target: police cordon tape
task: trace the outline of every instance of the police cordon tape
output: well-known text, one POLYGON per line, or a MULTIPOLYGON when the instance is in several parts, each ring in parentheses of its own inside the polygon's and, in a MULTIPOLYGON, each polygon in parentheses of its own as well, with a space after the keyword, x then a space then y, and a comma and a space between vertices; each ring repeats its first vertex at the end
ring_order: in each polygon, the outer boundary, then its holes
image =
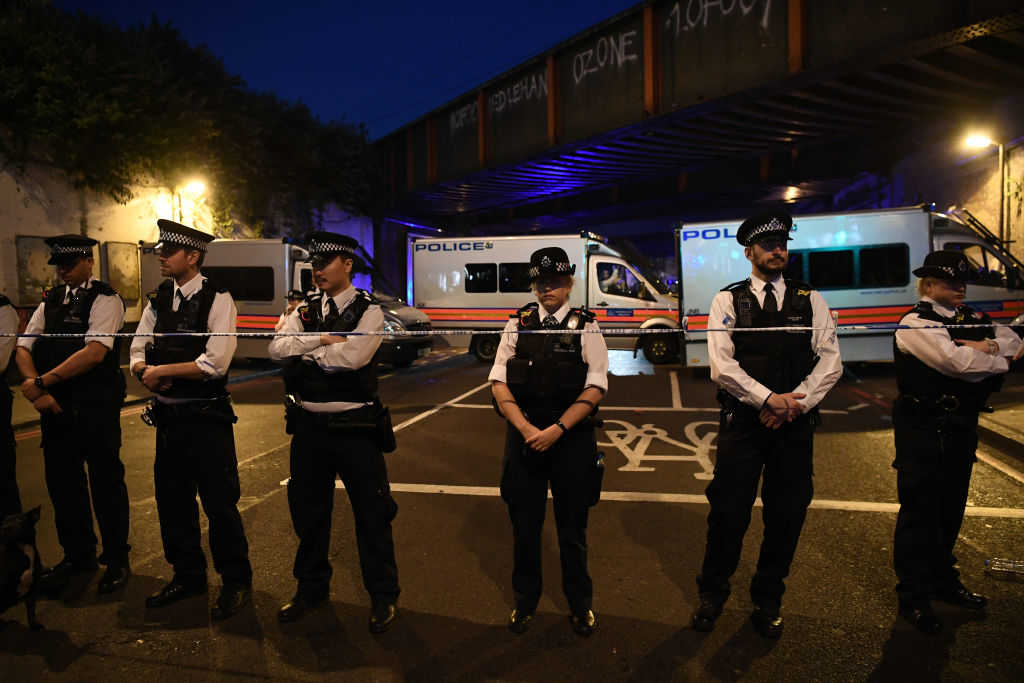
POLYGON ((390 331, 384 330, 337 332, 292 332, 285 334, 274 332, 173 332, 140 334, 135 332, 101 333, 0 333, 0 338, 75 338, 84 337, 109 338, 160 337, 212 337, 231 336, 243 338, 272 338, 280 336, 298 337, 341 336, 381 336, 385 337, 446 336, 472 336, 484 334, 548 334, 559 335, 600 334, 606 336, 630 336, 684 333, 688 335, 702 334, 710 332, 784 332, 825 330, 838 332, 849 331, 881 331, 1002 327, 1007 325, 996 323, 913 326, 900 325, 896 323, 875 323, 852 325, 831 325, 823 327, 801 326, 727 328, 711 328, 696 330, 663 327, 643 329, 632 328, 576 329, 547 329, 508 331, 501 329, 450 329, 390 331))

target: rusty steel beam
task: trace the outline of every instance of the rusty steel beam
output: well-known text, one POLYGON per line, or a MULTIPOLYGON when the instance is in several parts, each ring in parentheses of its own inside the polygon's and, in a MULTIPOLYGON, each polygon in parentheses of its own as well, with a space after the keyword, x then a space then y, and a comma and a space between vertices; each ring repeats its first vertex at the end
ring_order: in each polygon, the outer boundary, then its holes
POLYGON ((644 116, 654 116, 659 113, 660 85, 660 73, 657 67, 656 54, 656 47, 657 33, 654 29, 654 13, 652 4, 646 4, 643 8, 642 26, 643 30, 643 48, 644 110, 644 116))
POLYGON ((804 0, 788 0, 787 15, 787 35, 788 53, 787 57, 788 71, 790 75, 798 73, 803 70, 807 39, 806 32, 806 9, 804 0))

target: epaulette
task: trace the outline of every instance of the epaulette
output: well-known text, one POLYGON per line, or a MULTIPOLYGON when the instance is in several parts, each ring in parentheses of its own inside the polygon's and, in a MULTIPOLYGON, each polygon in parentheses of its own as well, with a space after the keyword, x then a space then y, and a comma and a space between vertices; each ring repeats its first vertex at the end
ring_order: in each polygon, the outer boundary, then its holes
POLYGON ((229 291, 227 288, 208 278, 203 282, 203 288, 209 287, 216 293, 228 293, 229 291))
POLYGON ((156 306, 156 301, 158 297, 158 291, 152 291, 148 293, 147 292, 146 297, 150 304, 155 308, 156 306))
POLYGON ((796 296, 809 296, 813 288, 812 286, 807 283, 800 280, 784 278, 785 284, 787 289, 793 289, 796 296))
POLYGON ((573 311, 579 314, 581 321, 585 324, 593 322, 596 320, 596 316, 594 312, 586 309, 575 309, 574 307, 573 311))
POLYGON ((300 320, 305 323, 311 322, 312 319, 310 310, 310 306, 308 303, 302 305, 297 308, 297 312, 300 320))
POLYGON ((521 319, 529 315, 533 311, 539 308, 539 302, 531 302, 521 307, 514 313, 509 315, 510 318, 515 319, 521 319))
POLYGON ((356 296, 362 298, 366 300, 368 304, 372 304, 376 303, 373 297, 370 293, 365 290, 357 288, 356 291, 356 296))
POLYGON ((112 296, 116 296, 117 294, 116 290, 106 282, 96 280, 91 283, 90 288, 94 288, 98 295, 112 296))
POLYGON ((735 282, 728 285, 720 291, 734 291, 743 287, 748 286, 750 282, 749 278, 741 281, 735 282))

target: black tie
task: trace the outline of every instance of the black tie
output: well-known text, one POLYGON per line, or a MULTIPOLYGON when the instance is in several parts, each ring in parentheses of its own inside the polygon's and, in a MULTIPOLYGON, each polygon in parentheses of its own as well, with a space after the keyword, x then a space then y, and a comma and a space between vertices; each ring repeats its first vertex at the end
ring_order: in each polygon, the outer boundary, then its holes
POLYGON ((185 298, 180 289, 179 288, 176 292, 177 305, 176 310, 180 310, 182 306, 185 302, 185 298))
POLYGON ((542 323, 543 327, 548 329, 557 328, 559 323, 554 315, 549 314, 544 318, 542 323))
POLYGON ((778 311, 776 298, 774 294, 774 289, 771 283, 766 283, 764 288, 765 294, 764 304, 762 308, 764 313, 772 314, 776 314, 778 311))
POLYGON ((328 297, 327 301, 328 305, 328 317, 337 317, 339 313, 337 305, 335 301, 332 297, 328 297))

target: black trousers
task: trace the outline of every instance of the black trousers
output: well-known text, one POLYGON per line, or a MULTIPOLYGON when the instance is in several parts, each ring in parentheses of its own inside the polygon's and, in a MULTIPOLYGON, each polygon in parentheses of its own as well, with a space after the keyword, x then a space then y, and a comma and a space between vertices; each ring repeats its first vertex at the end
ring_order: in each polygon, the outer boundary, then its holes
POLYGON ((926 602, 932 593, 960 585, 953 549, 962 524, 977 445, 977 414, 951 417, 940 422, 937 418, 910 414, 897 407, 893 416, 896 452, 897 488, 900 505, 894 539, 894 568, 899 580, 897 591, 901 602, 912 605, 926 602))
POLYGON ((13 398, 11 393, 7 386, 3 384, 0 388, 0 521, 7 515, 18 513, 22 511, 21 503, 17 481, 15 440, 11 422, 13 398))
POLYGON ((322 599, 328 595, 332 569, 328 557, 335 492, 335 478, 340 475, 351 504, 364 587, 374 602, 394 602, 400 593, 391 524, 397 513, 398 507, 392 496, 384 456, 371 433, 330 433, 326 426, 313 424, 309 419, 299 419, 291 442, 290 461, 291 477, 288 484, 288 500, 294 529, 299 541, 293 572, 302 594, 313 599, 322 599))
POLYGON ((757 567, 750 589, 752 601, 762 607, 779 608, 785 588, 784 580, 788 575, 808 508, 813 495, 813 435, 818 415, 804 415, 776 430, 769 429, 760 424, 757 411, 741 407, 729 423, 723 418, 718 438, 716 462, 713 479, 705 491, 711 507, 708 519, 707 545, 702 569, 697 581, 700 593, 708 593, 723 602, 730 594, 730 578, 738 566, 744 536, 749 526, 752 508, 760 480, 764 531, 757 567))
POLYGON ((524 439, 517 429, 509 425, 507 435, 501 482, 501 495, 507 505, 513 528, 514 549, 513 586, 517 608, 526 612, 534 612, 542 593, 542 530, 545 518, 549 482, 552 495, 561 562, 563 590, 573 614, 584 614, 592 605, 593 583, 588 571, 586 534, 589 510, 593 500, 593 473, 597 452, 594 428, 575 428, 564 435, 545 453, 523 453, 524 439))
POLYGON ((130 548, 128 543, 129 525, 129 503, 125 480, 125 470, 119 455, 121 443, 120 412, 122 401, 118 399, 78 404, 67 401, 61 403, 62 413, 41 415, 42 443, 46 483, 53 507, 58 538, 67 559, 88 559, 95 556, 97 541, 93 528, 93 510, 96 517, 103 545, 101 560, 106 563, 126 562, 130 548))
POLYGON ((214 567, 225 583, 251 585, 252 572, 248 556, 248 544, 237 504, 240 497, 240 487, 232 423, 190 414, 187 409, 174 406, 170 408, 157 404, 156 456, 154 466, 155 492, 165 558, 173 566, 175 577, 186 582, 202 583, 206 582, 207 562, 201 547, 201 535, 197 493, 209 522, 209 541, 214 567))

